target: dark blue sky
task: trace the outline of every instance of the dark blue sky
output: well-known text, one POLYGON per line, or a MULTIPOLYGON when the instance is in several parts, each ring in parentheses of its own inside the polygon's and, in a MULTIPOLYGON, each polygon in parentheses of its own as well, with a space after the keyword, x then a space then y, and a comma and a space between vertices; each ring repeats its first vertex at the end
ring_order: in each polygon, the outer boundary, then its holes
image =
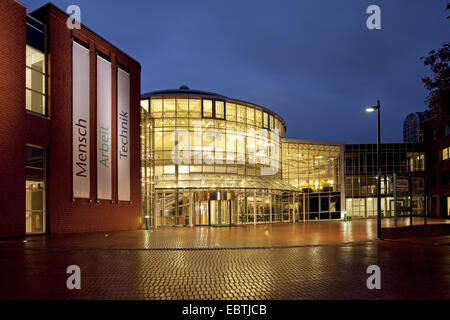
MULTIPOLYGON (((216 92, 227 96, 260 104, 280 114, 288 124, 287 137, 293 138, 364 143, 376 141, 376 115, 364 113, 364 108, 380 99, 382 106, 382 138, 384 142, 402 142, 402 122, 409 112, 424 111, 427 92, 420 81, 427 71, 419 57, 449 41, 450 20, 445 19, 445 0, 420 1, 308 0, 277 1, 229 0, 225 1, 211 0, 204 1, 138 0, 54 0, 53 3, 65 11, 68 5, 75 4, 81 6, 83 23, 140 62, 142 66, 142 92, 179 87, 184 84, 191 88, 216 92), (381 30, 367 30, 366 25, 366 7, 374 3, 381 7, 381 30)), ((20 0, 32 11, 48 1, 20 0)))

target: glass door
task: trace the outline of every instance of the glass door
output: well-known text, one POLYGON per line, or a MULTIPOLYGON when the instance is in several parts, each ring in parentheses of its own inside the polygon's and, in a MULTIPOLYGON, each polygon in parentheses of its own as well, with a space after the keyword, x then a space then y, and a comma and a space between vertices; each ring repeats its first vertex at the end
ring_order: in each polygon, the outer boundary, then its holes
POLYGON ((46 232, 46 187, 45 178, 46 174, 45 169, 45 150, 37 147, 27 146, 26 149, 27 156, 26 161, 26 179, 25 183, 26 203, 26 234, 41 234, 46 232))
POLYGON ((211 224, 213 226, 226 226, 230 225, 230 215, 231 201, 229 200, 211 200, 210 202, 211 224))
POLYGON ((195 215, 194 213, 195 221, 195 225, 209 225, 209 208, 208 201, 196 201, 194 207, 195 215))

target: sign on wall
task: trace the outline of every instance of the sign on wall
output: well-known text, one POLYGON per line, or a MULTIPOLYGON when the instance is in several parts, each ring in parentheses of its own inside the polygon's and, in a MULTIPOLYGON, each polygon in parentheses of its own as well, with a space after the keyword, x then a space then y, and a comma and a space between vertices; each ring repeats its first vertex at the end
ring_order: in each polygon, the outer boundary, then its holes
POLYGON ((73 41, 72 44, 73 49, 72 56, 72 84, 72 100, 73 107, 72 112, 72 153, 73 157, 72 161, 73 177, 73 198, 90 198, 90 141, 89 137, 90 133, 89 128, 90 121, 89 117, 90 103, 90 80, 89 82, 90 70, 89 49, 73 41))
POLYGON ((119 68, 118 68, 117 79, 118 96, 117 115, 117 145, 118 177, 118 201, 130 201, 130 142, 130 74, 119 68))
POLYGON ((112 98, 111 74, 112 70, 111 63, 97 54, 97 198, 99 199, 112 200, 112 179, 111 138, 112 123, 111 118, 112 105, 111 96, 112 98))
POLYGON ((409 182, 408 178, 398 178, 398 176, 396 180, 397 187, 396 185, 397 191, 397 193, 408 194, 409 194, 409 182))

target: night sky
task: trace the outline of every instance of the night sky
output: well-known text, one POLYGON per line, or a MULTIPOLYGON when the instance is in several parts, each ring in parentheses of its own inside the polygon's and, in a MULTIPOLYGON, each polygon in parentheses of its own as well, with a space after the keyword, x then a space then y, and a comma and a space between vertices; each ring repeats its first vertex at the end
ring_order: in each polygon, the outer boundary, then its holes
MULTIPOLYGON (((420 79, 429 72, 420 59, 423 55, 449 41, 450 19, 445 19, 446 0, 417 1, 307 0, 278 1, 218 0, 200 1, 140 0, 54 0, 53 3, 64 11, 71 3, 81 6, 81 22, 140 62, 142 67, 142 92, 175 88, 186 85, 193 89, 210 91, 262 105, 278 113, 287 123, 287 138, 293 138, 354 143, 376 143, 376 115, 364 112, 366 106, 376 104, 377 99, 381 99, 382 115, 382 142, 402 142, 402 123, 408 113, 424 110, 427 93, 420 79), (366 9, 371 3, 381 7, 381 30, 367 30, 366 25, 366 9)), ((47 0, 20 0, 31 12, 48 2, 47 0)))

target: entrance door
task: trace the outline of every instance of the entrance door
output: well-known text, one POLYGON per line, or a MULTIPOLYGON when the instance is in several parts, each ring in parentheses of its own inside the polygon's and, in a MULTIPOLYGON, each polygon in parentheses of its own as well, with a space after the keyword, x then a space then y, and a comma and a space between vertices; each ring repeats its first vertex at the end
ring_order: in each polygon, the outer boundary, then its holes
POLYGON ((208 201, 197 201, 199 202, 195 202, 195 207, 194 205, 195 213, 195 221, 194 219, 195 225, 209 225, 209 208, 208 201))
POLYGON ((226 226, 230 225, 231 218, 230 213, 231 204, 231 200, 211 200, 210 203, 210 211, 211 225, 214 226, 226 226))
POLYGON ((42 148, 31 146, 26 146, 26 152, 27 156, 26 161, 26 172, 25 189, 26 201, 25 206, 26 210, 25 214, 26 228, 26 234, 41 234, 46 232, 46 181, 45 150, 42 148))

